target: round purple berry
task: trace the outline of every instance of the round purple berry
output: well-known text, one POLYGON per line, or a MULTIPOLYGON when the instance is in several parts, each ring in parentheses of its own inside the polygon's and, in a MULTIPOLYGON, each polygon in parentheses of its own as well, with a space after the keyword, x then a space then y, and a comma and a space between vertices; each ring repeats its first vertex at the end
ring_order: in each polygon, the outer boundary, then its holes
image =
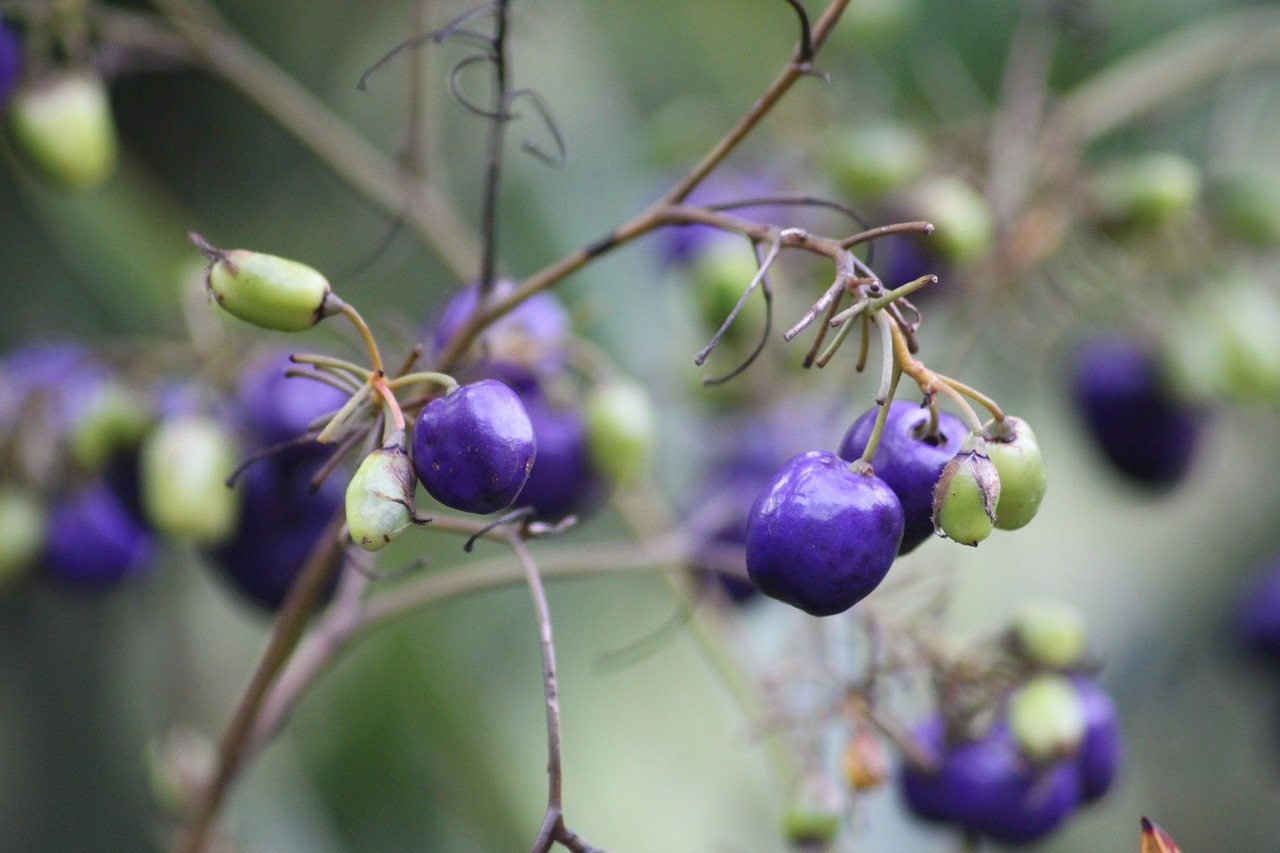
MULTIPOLYGON (((875 474, 893 490, 901 502, 904 519, 904 531, 899 553, 908 553, 933 535, 932 507, 935 487, 944 467, 959 451, 969 431, 959 419, 945 412, 939 412, 936 434, 927 435, 930 411, 907 401, 896 400, 891 403, 879 444, 871 462, 875 474)), ((873 429, 878 409, 873 407, 857 419, 849 429, 840 445, 839 456, 849 462, 862 456, 873 429)))
POLYGON ((1237 625, 1239 633, 1249 650, 1265 660, 1280 663, 1280 566, 1272 566, 1248 586, 1240 605, 1237 625))
POLYGON ((1059 826, 1079 804, 1080 780, 1075 763, 1066 760, 1044 768, 1035 768, 1022 756, 1004 724, 998 724, 974 741, 948 743, 941 718, 933 718, 916 729, 914 739, 935 766, 927 770, 904 763, 900 776, 900 788, 909 811, 926 820, 953 824, 968 832, 1007 844, 1027 844, 1042 838, 1059 826))
POLYGON ((1091 342, 1080 352, 1075 366, 1074 390, 1079 409, 1092 438, 1114 468, 1134 482, 1157 488, 1172 487, 1189 471, 1200 436, 1201 416, 1195 409, 1175 399, 1165 385, 1158 364, 1149 352, 1136 342, 1124 339, 1108 339, 1091 342))
POLYGON ((845 462, 829 452, 813 451, 796 456, 780 468, 754 505, 748 521, 747 562, 750 578, 765 593, 818 617, 844 612, 871 592, 884 578, 898 552, 904 526, 902 506, 893 491, 880 478, 853 472, 845 462))
POLYGON ((57 580, 86 589, 103 589, 143 572, 152 564, 154 541, 144 526, 106 484, 95 483, 64 498, 51 508, 48 522, 45 564, 49 574, 57 580))
POLYGON ((1075 758, 1081 781, 1081 798, 1083 803, 1092 803, 1106 794, 1113 785, 1123 759, 1123 751, 1118 714, 1111 698, 1089 678, 1077 675, 1072 681, 1084 711, 1085 730, 1075 758))
POLYGON ((413 436, 413 461, 419 479, 431 496, 447 507, 478 514, 491 513, 511 505, 529 478, 538 448, 530 419, 519 397, 507 386, 495 380, 486 379, 457 389, 426 404, 418 415, 413 436))
POLYGON ((597 508, 602 504, 607 492, 607 484, 591 461, 586 421, 580 409, 570 405, 560 406, 548 399, 538 386, 526 386, 520 395, 532 425, 537 447, 537 456, 527 481, 514 502, 516 506, 530 507, 537 519, 550 522, 558 521, 571 514, 580 516, 597 508))
POLYGON ((22 68, 22 45, 16 32, 2 21, 0 21, 0 109, 6 104, 19 78, 22 68))

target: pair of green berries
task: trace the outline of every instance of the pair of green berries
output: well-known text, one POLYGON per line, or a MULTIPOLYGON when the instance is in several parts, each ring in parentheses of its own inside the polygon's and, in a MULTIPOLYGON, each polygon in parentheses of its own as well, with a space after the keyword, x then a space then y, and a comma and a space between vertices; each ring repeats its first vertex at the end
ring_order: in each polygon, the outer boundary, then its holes
POLYGON ((959 453, 945 465, 934 489, 932 518, 935 530, 962 544, 975 545, 989 536, 993 529, 1016 530, 1028 524, 1038 511, 1046 489, 1046 477, 1038 440, 1029 426, 1022 419, 1007 417, 1002 420, 989 422, 985 427, 985 437, 970 435, 959 453))

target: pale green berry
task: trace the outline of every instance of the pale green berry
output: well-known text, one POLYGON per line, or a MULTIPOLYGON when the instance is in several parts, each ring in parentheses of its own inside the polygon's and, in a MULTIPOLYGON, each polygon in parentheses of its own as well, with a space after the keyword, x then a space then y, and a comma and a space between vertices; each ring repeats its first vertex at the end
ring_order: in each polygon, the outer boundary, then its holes
POLYGON ((990 535, 994 525, 1001 488, 1000 478, 996 468, 984 451, 975 447, 961 451, 946 464, 935 487, 933 502, 933 523, 937 532, 961 544, 975 546, 990 535))
POLYGON ((226 311, 240 319, 266 329, 288 332, 307 330, 341 308, 341 301, 333 296, 328 280, 314 268, 295 261, 267 254, 245 250, 222 251, 211 246, 194 232, 190 237, 206 254, 210 261, 205 283, 209 294, 226 311))
POLYGON ((88 409, 78 420, 71 434, 70 451, 77 464, 87 470, 100 470, 118 449, 136 447, 152 424, 154 415, 148 405, 129 389, 111 381, 96 393, 88 409))
POLYGON ((1087 640, 1083 616, 1077 608, 1064 602, 1045 600, 1034 600, 1023 603, 1013 615, 1011 631, 1014 649, 1032 663, 1051 669, 1066 669, 1078 663, 1084 654, 1087 640))
POLYGON ((351 539, 364 550, 377 551, 384 547, 417 519, 414 508, 414 490, 417 483, 412 463, 406 450, 404 433, 398 432, 382 447, 369 454, 362 462, 348 485, 345 496, 346 520, 351 539))
POLYGON ((783 836, 789 844, 801 847, 823 849, 830 845, 839 834, 843 821, 843 794, 824 776, 816 775, 804 778, 791 794, 782 819, 783 836))
POLYGON ((928 151, 922 141, 908 129, 888 123, 874 123, 860 126, 839 134, 828 146, 826 152, 827 166, 839 194, 852 198, 879 198, 915 179, 923 172, 928 160, 928 151))
POLYGON ((140 461, 140 476, 143 507, 152 525, 161 533, 206 544, 215 544, 225 540, 234 532, 240 505, 240 490, 227 487, 226 481, 237 465, 237 446, 229 432, 214 419, 198 415, 187 415, 165 421, 156 428, 143 445, 140 461))
POLYGON ((1046 674, 1034 677, 1016 690, 1010 698, 1008 708, 1010 730, 1022 753, 1035 763, 1047 763, 1067 757, 1075 752, 1083 738, 1086 722, 1083 705, 1074 687, 1068 679, 1062 676, 1046 674))
POLYGON ((1025 422, 1015 417, 1007 417, 1001 422, 992 421, 986 425, 986 450, 999 475, 1000 495, 996 510, 995 527, 1004 530, 1014 530, 1025 526, 1036 515, 1045 494, 1046 478, 1042 456, 1035 434, 1025 422))
POLYGON ((1215 335, 1222 352, 1226 374, 1224 393, 1238 400, 1268 402, 1280 399, 1280 297, 1271 286, 1250 276, 1243 275, 1215 284, 1202 293, 1201 313, 1211 334, 1215 335))
POLYGON ((38 558, 43 547, 46 527, 46 512, 34 496, 26 490, 11 486, 0 487, 0 585, 6 584, 31 567, 38 558))
POLYGON ((1093 189, 1105 217, 1114 221, 1137 226, 1155 226, 1187 214, 1199 198, 1202 182, 1200 169, 1196 164, 1179 155, 1161 152, 1153 152, 1124 161, 1110 164, 1099 170, 1092 180, 1093 189))
POLYGON ((935 226, 930 245, 945 259, 961 264, 975 262, 990 253, 994 240, 994 226, 989 208, 984 198, 971 185, 956 177, 941 177, 933 180, 912 192, 911 208, 915 213, 935 226))
POLYGON ((16 148, 35 170, 54 184, 71 190, 86 190, 102 184, 113 173, 117 159, 117 136, 105 85, 99 76, 87 70, 56 72, 36 81, 14 93, 8 111, 8 122, 16 148))
MULTIPOLYGON (((690 269, 690 282, 702 325, 709 333, 718 330, 735 306, 756 274, 759 268, 749 247, 736 241, 716 240, 700 254, 690 269)), ((728 331, 726 341, 731 345, 745 338, 755 335, 764 318, 764 304, 759 294, 753 294, 728 331)))
POLYGON ((593 464, 607 477, 616 483, 625 484, 633 482, 645 471, 653 443, 655 429, 652 403, 646 389, 637 383, 623 379, 611 379, 590 394, 584 404, 589 450, 593 464))

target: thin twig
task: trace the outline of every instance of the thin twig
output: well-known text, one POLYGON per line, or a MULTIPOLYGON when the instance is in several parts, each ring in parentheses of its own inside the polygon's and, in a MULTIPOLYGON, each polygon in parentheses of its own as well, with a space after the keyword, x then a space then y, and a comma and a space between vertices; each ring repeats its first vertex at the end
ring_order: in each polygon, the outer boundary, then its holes
POLYGON ((492 113, 489 123, 485 159, 485 174, 481 220, 482 248, 477 307, 484 304, 494 285, 497 250, 497 203, 506 127, 510 119, 507 74, 508 51, 507 44, 510 0, 497 0, 496 5, 491 59, 493 78, 492 113))

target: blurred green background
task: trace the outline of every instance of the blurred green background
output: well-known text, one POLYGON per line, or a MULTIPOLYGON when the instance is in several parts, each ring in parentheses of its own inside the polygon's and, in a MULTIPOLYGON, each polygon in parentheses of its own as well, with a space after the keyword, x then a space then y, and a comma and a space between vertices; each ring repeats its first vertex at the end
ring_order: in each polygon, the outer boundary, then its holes
MULTIPOLYGON (((1072 819, 1046 850, 1136 850, 1139 815, 1153 816, 1189 850, 1274 850, 1280 826, 1280 715, 1273 677, 1241 664, 1228 624, 1241 582, 1280 550, 1280 424, 1271 408, 1221 412, 1189 483, 1162 500, 1130 492, 1103 468, 1079 430, 1064 389, 1061 344, 1095 319, 1033 314, 1050 334, 1030 333, 1000 318, 948 322, 954 306, 943 304, 924 327, 925 353, 1034 423, 1049 465, 1050 491, 1040 518, 1022 534, 996 537, 975 551, 930 543, 894 570, 945 573, 955 580, 951 622, 961 635, 995 630, 1025 596, 1059 596, 1084 608, 1124 721, 1129 756, 1118 792, 1072 819)), ((357 197, 251 105, 200 72, 178 69, 121 76, 111 87, 126 154, 121 174, 99 194, 66 198, 0 167, 0 350, 33 336, 180 338, 185 231, 301 259, 333 274, 337 287, 392 339, 416 328, 458 283, 409 234, 400 234, 370 267, 342 278, 383 240, 391 220, 357 197)), ((229 811, 246 850, 516 850, 525 848, 543 812, 545 754, 536 634, 526 591, 512 588, 438 606, 393 624, 343 658, 302 704, 293 723, 237 786, 229 811)), ((0 599, 0 848, 15 850, 139 850, 156 846, 163 824, 147 790, 143 756, 149 738, 176 721, 216 738, 264 641, 268 621, 227 594, 191 554, 172 547, 149 581, 94 599, 29 584, 0 599)), ((552 170, 515 151, 519 138, 541 132, 532 122, 516 125, 502 200, 502 266, 519 277, 586 243, 658 195, 673 171, 745 108, 789 56, 796 25, 784 3, 765 0, 540 1, 516 4, 515 76, 544 94, 570 146, 568 164, 552 170)), ((561 663, 568 820, 589 840, 622 851, 760 851, 781 849, 775 825, 781 794, 746 719, 685 632, 637 664, 602 668, 599 656, 642 639, 670 619, 675 606, 657 577, 634 574, 553 584, 550 590, 561 663)), ((841 34, 822 63, 833 83, 806 80, 732 162, 792 190, 821 190, 819 128, 847 126, 869 112, 897 114, 939 135, 973 117, 993 95, 1019 2, 920 0, 904 25, 841 34)), ((689 396, 688 364, 702 343, 690 330, 649 241, 609 256, 560 288, 583 329, 652 386, 662 422, 654 473, 676 503, 687 503, 707 433, 689 396)), ((218 6, 248 39, 388 153, 403 139, 407 62, 387 67, 366 93, 354 86, 363 70, 408 33, 409 3, 234 1, 218 6)), ((1242 146, 1250 159, 1275 164, 1276 71, 1247 71, 1102 143, 1168 148, 1206 159, 1232 104, 1255 104, 1242 146)), ((1181 24, 1233 4, 1187 0, 1082 3, 1099 28, 1067 39, 1054 79, 1064 86, 1181 24)), ((440 94, 442 75, 462 49, 444 47, 431 56, 430 177, 443 183, 471 222, 477 218, 483 124, 440 94)), ((955 838, 911 824, 888 789, 864 798, 845 840, 851 850, 952 850, 955 838)), ((875 381, 845 367, 790 379, 822 413, 828 447, 870 402, 875 381)), ((789 612, 766 605, 734 630, 764 643, 797 626, 789 612)), ((784 268, 784 285, 813 295, 827 283, 801 261, 784 268)), ((422 538, 436 568, 462 557, 450 539, 422 538)), ((571 534, 581 540, 618 532, 608 515, 571 534)), ((854 0, 855 12, 895 14, 893 0, 854 0)), ((464 7, 440 0, 429 13, 437 25, 464 7)))

